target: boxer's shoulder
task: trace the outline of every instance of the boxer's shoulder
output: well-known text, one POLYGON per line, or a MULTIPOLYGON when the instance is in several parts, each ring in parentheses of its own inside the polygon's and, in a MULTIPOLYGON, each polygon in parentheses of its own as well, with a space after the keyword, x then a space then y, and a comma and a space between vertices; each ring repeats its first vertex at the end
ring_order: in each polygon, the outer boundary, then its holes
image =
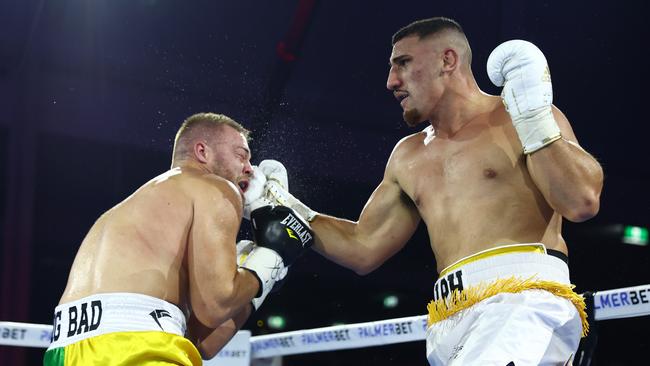
POLYGON ((393 149, 389 161, 398 161, 406 157, 411 156, 413 152, 419 149, 433 137, 433 128, 430 126, 421 131, 406 136, 399 140, 393 149))
POLYGON ((174 168, 158 176, 152 180, 147 184, 157 188, 176 192, 179 195, 185 195, 189 197, 201 196, 218 194, 229 195, 234 194, 239 196, 237 187, 231 182, 219 176, 194 169, 186 169, 174 168))
POLYGON ((429 133, 427 133, 430 127, 430 126, 424 130, 404 137, 397 142, 388 160, 385 171, 384 180, 398 183, 404 179, 404 175, 409 175, 409 170, 415 166, 412 163, 419 161, 420 151, 424 142, 433 130, 431 128, 429 133))
POLYGON ((241 219, 243 207, 243 198, 235 184, 223 178, 210 174, 203 177, 202 190, 195 193, 195 198, 194 202, 205 202, 212 210, 217 210, 222 217, 234 213, 233 219, 237 220, 241 219))
POLYGON ((185 200, 194 205, 206 202, 213 206, 218 203, 223 203, 237 207, 241 207, 243 204, 242 198, 238 188, 231 182, 214 174, 210 174, 187 169, 183 169, 179 174, 169 175, 161 175, 154 179, 154 186, 160 196, 164 191, 164 197, 174 196, 178 200, 185 200))
POLYGON ((204 198, 209 197, 222 198, 236 202, 240 206, 243 204, 241 195, 235 184, 221 177, 211 174, 204 174, 191 182, 192 189, 191 192, 198 194, 204 198))

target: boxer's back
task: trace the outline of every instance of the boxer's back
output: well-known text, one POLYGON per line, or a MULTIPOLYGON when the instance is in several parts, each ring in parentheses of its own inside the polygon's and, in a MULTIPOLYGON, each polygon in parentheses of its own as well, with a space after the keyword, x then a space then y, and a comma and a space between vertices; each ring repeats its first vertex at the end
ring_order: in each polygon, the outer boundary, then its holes
POLYGON ((193 220, 193 196, 206 181, 198 174, 185 172, 181 173, 180 169, 173 169, 148 182, 126 199, 105 213, 97 220, 84 239, 73 263, 66 288, 60 302, 65 303, 96 293, 117 292, 139 293, 153 296, 184 307, 187 288, 187 272, 185 258, 188 233, 193 220))

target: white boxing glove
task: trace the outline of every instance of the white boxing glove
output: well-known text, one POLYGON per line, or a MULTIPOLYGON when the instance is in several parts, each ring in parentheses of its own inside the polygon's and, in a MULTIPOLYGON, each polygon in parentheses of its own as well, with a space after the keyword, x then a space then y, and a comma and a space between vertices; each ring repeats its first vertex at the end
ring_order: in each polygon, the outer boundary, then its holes
POLYGON ((259 164, 259 168, 263 171, 266 177, 267 181, 265 185, 265 191, 264 195, 267 200, 275 204, 288 207, 292 209, 303 218, 303 221, 311 222, 317 214, 317 213, 289 193, 287 170, 281 162, 274 160, 264 160, 259 164))
POLYGON ((248 256, 252 251, 255 246, 254 242, 250 240, 240 240, 240 241, 236 243, 237 263, 238 266, 241 266, 246 260, 248 256))
POLYGON ((271 249, 264 247, 257 246, 251 241, 241 241, 237 244, 238 254, 237 258, 239 267, 244 268, 254 273, 260 284, 259 293, 251 300, 256 311, 261 305, 276 283, 284 278, 288 272, 288 267, 285 266, 281 257, 278 253, 271 249), (240 242, 242 251, 240 255, 240 242))
POLYGON ((259 165, 259 169, 263 172, 267 180, 274 180, 278 182, 284 189, 289 190, 288 181, 288 176, 287 171, 283 164, 276 160, 269 159, 261 161, 259 165))
POLYGON ((244 194, 244 198, 243 217, 248 220, 250 220, 250 213, 256 209, 268 205, 272 205, 273 203, 264 197, 265 189, 266 177, 263 171, 258 166, 253 166, 253 170, 254 172, 249 182, 248 188, 244 194))
POLYGON ((310 222, 314 219, 317 213, 289 193, 287 171, 283 164, 275 160, 268 159, 261 162, 258 167, 253 167, 255 172, 245 196, 245 204, 244 209, 245 217, 249 218, 251 212, 258 208, 268 205, 279 205, 288 207, 294 210, 296 214, 302 217, 303 221, 310 222), (263 182, 264 188, 262 194, 259 193, 259 185, 263 182), (259 177, 263 174, 264 178, 259 177))
POLYGON ((490 80, 497 86, 504 86, 501 95, 507 110, 510 115, 524 150, 524 154, 530 154, 561 138, 560 130, 553 116, 551 106, 553 99, 551 76, 545 56, 534 44, 521 40, 512 40, 503 43, 493 50, 487 60, 487 70, 490 80))
POLYGON ((318 213, 303 203, 295 197, 276 180, 267 180, 265 187, 265 196, 267 200, 277 205, 285 206, 291 208, 297 214, 302 217, 303 221, 306 221, 307 225, 315 218, 318 213))

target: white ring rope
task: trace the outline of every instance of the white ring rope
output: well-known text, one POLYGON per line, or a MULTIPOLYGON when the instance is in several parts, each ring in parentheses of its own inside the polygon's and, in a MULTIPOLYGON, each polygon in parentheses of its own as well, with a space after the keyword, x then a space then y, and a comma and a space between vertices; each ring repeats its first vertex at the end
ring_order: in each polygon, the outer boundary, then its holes
POLYGON ((409 317, 354 324, 333 326, 251 337, 251 358, 262 358, 316 352, 354 348, 359 348, 405 342, 424 340, 427 326, 427 315, 409 317))
MULTIPOLYGON (((423 340, 425 339, 427 316, 423 315, 361 323, 317 328, 250 337, 251 349, 251 358, 262 358, 315 352, 367 347, 423 340)), ((603 291, 594 293, 594 320, 605 320, 650 315, 650 284, 603 291)), ((35 324, 0 321, 0 345, 47 348, 50 344, 52 325, 35 324)))

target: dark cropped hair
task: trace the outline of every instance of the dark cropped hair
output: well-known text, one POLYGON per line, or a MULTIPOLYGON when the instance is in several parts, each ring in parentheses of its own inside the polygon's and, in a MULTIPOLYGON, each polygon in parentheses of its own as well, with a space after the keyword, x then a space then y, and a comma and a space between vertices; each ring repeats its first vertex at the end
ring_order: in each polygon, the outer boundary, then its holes
POLYGON ((437 33, 444 30, 454 30, 464 35, 464 32, 459 23, 452 19, 444 17, 434 17, 432 18, 418 20, 398 30, 392 37, 392 45, 404 38, 412 35, 416 35, 421 39, 437 33))

